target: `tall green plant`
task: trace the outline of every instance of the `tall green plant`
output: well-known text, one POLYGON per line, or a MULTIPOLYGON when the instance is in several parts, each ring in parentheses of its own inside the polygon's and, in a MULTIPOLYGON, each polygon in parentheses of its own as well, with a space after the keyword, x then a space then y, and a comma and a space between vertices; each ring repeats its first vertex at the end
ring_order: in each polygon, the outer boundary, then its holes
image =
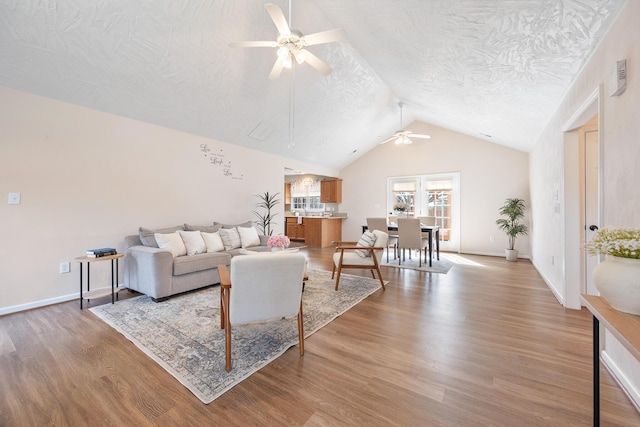
POLYGON ((272 222, 277 213, 272 213, 272 209, 281 201, 277 197, 280 193, 270 194, 267 190, 264 194, 254 195, 261 200, 256 205, 257 208, 262 208, 263 212, 253 211, 253 213, 258 219, 256 222, 259 230, 264 235, 271 236, 273 231, 271 227, 272 222))
POLYGON ((515 240, 518 235, 525 235, 528 233, 528 229, 526 225, 520 222, 524 217, 525 203, 523 199, 515 198, 508 198, 499 210, 499 214, 505 218, 496 219, 496 224, 500 230, 504 231, 507 235, 509 240, 509 249, 513 250, 515 246, 515 240))

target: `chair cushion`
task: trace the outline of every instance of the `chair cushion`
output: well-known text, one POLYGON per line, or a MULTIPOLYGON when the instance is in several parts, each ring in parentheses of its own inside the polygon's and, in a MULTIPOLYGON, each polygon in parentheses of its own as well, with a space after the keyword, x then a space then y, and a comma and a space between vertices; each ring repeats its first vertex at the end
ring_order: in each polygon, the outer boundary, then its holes
MULTIPOLYGON (((352 265, 373 266, 375 265, 372 257, 362 257, 355 253, 357 251, 348 250, 344 250, 343 265, 352 265)), ((338 251, 333 254, 333 260, 335 265, 338 266, 340 262, 341 251, 338 251)))
MULTIPOLYGON (((373 232, 365 231, 357 243, 356 247, 373 247, 376 241, 376 236, 373 232)), ((355 250, 356 254, 361 257, 371 257, 371 251, 367 250, 355 250)))

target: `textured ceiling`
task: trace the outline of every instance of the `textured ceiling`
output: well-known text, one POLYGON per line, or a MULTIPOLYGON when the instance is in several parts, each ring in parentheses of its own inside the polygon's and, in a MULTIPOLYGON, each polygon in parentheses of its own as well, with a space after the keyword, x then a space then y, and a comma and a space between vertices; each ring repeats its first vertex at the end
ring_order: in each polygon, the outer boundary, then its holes
MULTIPOLYGON (((399 101, 404 101, 403 126, 417 120, 528 151, 575 76, 626 0, 384 0, 293 0, 291 25, 305 35, 338 27, 346 30, 347 40, 308 48, 335 70, 325 78, 306 63, 296 67, 294 80, 287 71, 277 80, 267 79, 275 58, 275 48, 234 49, 227 46, 231 40, 275 40, 277 32, 263 5, 269 0, 0 0, 0 85, 312 163, 341 168, 374 147, 400 127, 399 101), (289 147, 290 98, 293 102, 293 147, 289 147)), ((271 0, 288 15, 288 1, 271 0)))

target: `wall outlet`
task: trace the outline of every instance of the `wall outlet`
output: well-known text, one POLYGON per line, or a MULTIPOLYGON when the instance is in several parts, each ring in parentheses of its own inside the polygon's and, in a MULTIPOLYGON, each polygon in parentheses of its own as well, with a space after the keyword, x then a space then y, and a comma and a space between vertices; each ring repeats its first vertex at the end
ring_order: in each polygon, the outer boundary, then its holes
POLYGON ((61 262, 59 268, 59 270, 60 274, 67 273, 71 272, 70 271, 70 263, 68 262, 61 262))
POLYGON ((553 254, 550 258, 551 265, 554 265, 554 261, 555 261, 553 254))
POLYGON ((490 235, 489 237, 489 241, 492 243, 495 242, 495 237, 494 235, 490 235))

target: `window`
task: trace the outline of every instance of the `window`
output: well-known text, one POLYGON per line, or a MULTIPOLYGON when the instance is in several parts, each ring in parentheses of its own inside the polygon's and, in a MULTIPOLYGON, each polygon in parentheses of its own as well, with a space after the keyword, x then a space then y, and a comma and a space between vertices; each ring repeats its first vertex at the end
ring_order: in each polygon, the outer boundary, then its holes
POLYGON ((293 197, 291 207, 292 205, 292 210, 317 211, 324 211, 325 208, 325 204, 320 202, 320 196, 312 196, 310 197, 293 197))
POLYGON ((436 218, 436 223, 439 227, 440 249, 454 252, 460 250, 460 172, 449 172, 449 173, 415 175, 410 176, 392 177, 387 178, 387 212, 393 216, 393 204, 400 202, 407 203, 410 207, 407 212, 409 216, 432 216, 436 218))

